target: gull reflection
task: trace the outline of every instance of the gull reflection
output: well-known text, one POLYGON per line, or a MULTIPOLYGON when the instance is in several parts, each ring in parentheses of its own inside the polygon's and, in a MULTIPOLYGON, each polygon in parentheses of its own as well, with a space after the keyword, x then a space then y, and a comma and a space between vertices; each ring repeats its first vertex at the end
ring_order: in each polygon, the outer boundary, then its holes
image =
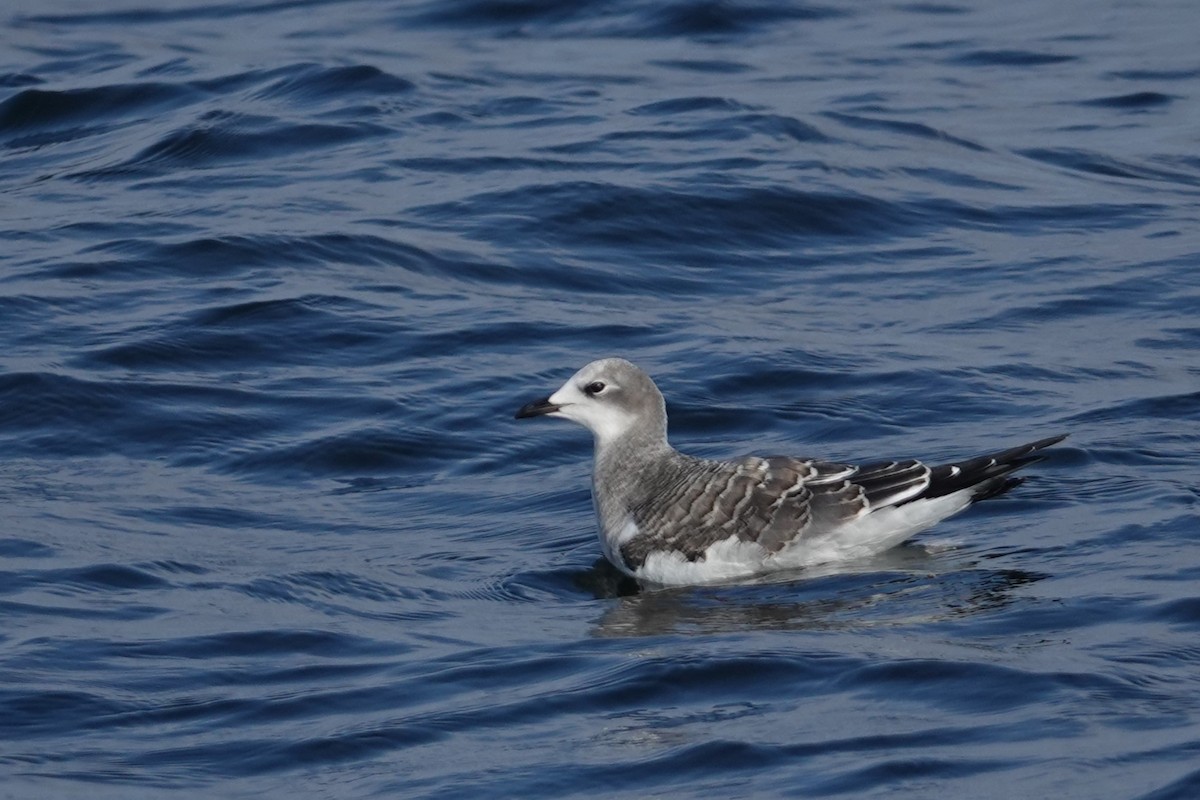
POLYGON ((843 630, 934 621, 993 610, 1014 602, 1016 589, 1047 577, 1023 570, 986 568, 976 561, 950 560, 935 556, 926 548, 908 545, 858 564, 842 564, 785 574, 775 574, 756 581, 735 584, 653 589, 642 587, 601 559, 589 570, 576 576, 576 584, 599 598, 615 600, 597 623, 595 636, 649 636, 669 634, 740 632, 751 630, 843 630))

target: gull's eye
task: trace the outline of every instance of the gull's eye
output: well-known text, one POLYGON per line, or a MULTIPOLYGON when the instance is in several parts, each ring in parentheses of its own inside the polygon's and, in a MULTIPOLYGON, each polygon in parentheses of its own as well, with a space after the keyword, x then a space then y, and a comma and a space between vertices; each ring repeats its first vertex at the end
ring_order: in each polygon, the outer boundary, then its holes
POLYGON ((594 396, 602 392, 606 387, 604 383, 599 381, 594 381, 584 387, 584 392, 589 396, 594 396))

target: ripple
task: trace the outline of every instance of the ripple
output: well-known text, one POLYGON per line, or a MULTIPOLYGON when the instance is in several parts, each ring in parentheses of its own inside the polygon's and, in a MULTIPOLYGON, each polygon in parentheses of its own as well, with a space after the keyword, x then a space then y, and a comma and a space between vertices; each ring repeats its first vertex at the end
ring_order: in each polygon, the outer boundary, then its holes
POLYGON ((57 554, 57 550, 39 542, 18 538, 0 538, 0 556, 7 558, 50 558, 57 554))
POLYGON ((317 64, 307 64, 290 67, 285 76, 256 92, 254 96, 261 99, 286 98, 300 103, 328 99, 342 100, 357 95, 373 98, 404 94, 413 90, 415 86, 411 81, 391 75, 376 67, 365 64, 327 68, 317 64))
POLYGON ((1065 148, 1047 149, 1024 150, 1020 155, 1065 169, 1090 174, 1136 180, 1162 181, 1191 186, 1200 185, 1200 176, 1177 171, 1170 171, 1125 161, 1101 154, 1065 148))
POLYGON ((0 89, 0 180, 7 201, 0 298, 0 615, 0 758, 8 792, 23 796, 269 795, 390 797, 732 795, 958 796, 1051 793, 1085 776, 1120 797, 1191 797, 1197 724, 1197 444, 1195 234, 1200 159, 1189 139, 1196 66, 1191 18, 1170 4, 1112 5, 1102 18, 1082 8, 925 2, 872 5, 703 0, 360 2, 281 0, 235 4, 175 0, 163 8, 53 2, 12 16, 0 89), (521 428, 511 413, 595 355, 624 353, 662 376, 676 441, 688 451, 960 456, 1029 426, 1073 434, 1020 488, 875 559, 738 584, 661 590, 638 586, 599 558, 588 488, 589 436, 569 427, 521 428))
POLYGON ((1137 800, 1187 800, 1196 796, 1200 791, 1200 769, 1197 769, 1150 792, 1137 798, 1137 800))
POLYGON ((509 236, 516 230, 560 240, 605 245, 619 242, 644 248, 675 247, 712 247, 730 226, 738 230, 741 240, 747 245, 774 246, 805 236, 879 237, 910 230, 918 218, 906 208, 872 198, 807 192, 780 188, 741 188, 697 194, 678 191, 636 189, 586 182, 523 188, 516 192, 480 195, 454 207, 432 206, 417 210, 425 218, 436 219, 453 211, 455 216, 466 212, 477 218, 481 234, 491 225, 502 225, 509 236), (666 216, 674 220, 669 228, 657 223, 666 216), (526 213, 514 213, 524 206, 526 213))
POLYGON ((1079 105, 1121 109, 1138 109, 1155 108, 1167 105, 1178 99, 1171 95, 1149 91, 1142 91, 1081 101, 1079 105))
POLYGON ((1130 418, 1194 420, 1200 412, 1200 391, 1133 399, 1111 404, 1107 406, 1082 413, 1073 418, 1082 421, 1104 421, 1130 418))
POLYGON ((314 123, 297 124, 281 122, 268 117, 215 112, 203 114, 198 122, 173 131, 129 159, 107 167, 76 172, 71 177, 81 180, 119 179, 125 180, 132 176, 151 176, 177 172, 182 169, 208 169, 251 161, 282 158, 292 154, 339 146, 384 134, 384 129, 371 123, 342 124, 314 123))
POLYGON ((973 67, 1033 67, 1064 63, 1077 60, 1076 56, 1071 55, 1019 50, 977 50, 952 58, 951 63, 973 67))
POLYGON ((951 143, 966 149, 978 152, 986 152, 987 148, 980 144, 960 138, 922 123, 899 120, 876 118, 838 112, 826 112, 825 116, 851 127, 869 130, 883 130, 893 133, 925 139, 951 143))
POLYGON ((189 86, 161 83, 142 83, 114 85, 85 89, 52 90, 37 88, 24 89, 0 103, 0 136, 11 134, 4 145, 11 148, 35 147, 54 142, 68 141, 106 129, 114 122, 136 115, 145 115, 184 105, 195 100, 196 91, 189 86))

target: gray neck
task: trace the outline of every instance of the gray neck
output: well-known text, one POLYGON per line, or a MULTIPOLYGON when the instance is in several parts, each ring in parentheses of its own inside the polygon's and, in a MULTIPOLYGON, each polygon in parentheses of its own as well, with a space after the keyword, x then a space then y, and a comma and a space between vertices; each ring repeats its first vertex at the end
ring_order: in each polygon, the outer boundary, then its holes
POLYGON ((593 473, 593 499, 602 527, 606 532, 618 529, 624 525, 630 509, 642 499, 638 494, 638 487, 646 488, 646 479, 653 467, 680 458, 680 454, 671 447, 666 438, 665 424, 629 432, 615 441, 595 441, 595 459, 593 473))

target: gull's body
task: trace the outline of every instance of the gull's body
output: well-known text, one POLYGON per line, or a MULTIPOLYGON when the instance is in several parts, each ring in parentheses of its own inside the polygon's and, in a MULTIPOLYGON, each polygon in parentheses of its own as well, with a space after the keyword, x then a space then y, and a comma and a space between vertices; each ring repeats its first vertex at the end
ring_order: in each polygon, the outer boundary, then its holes
POLYGON ((864 557, 886 550, 980 499, 1003 492, 1019 481, 1008 474, 1037 459, 1032 453, 1063 439, 1062 435, 950 465, 929 467, 915 460, 878 462, 859 466, 803 458, 750 456, 728 461, 707 460, 681 454, 668 444, 664 398, 648 375, 628 361, 612 357, 587 364, 551 396, 521 408, 517 418, 546 415, 566 418, 591 429, 595 440, 593 496, 604 554, 618 569, 640 580, 658 584, 688 584, 737 579, 771 571, 864 557))

